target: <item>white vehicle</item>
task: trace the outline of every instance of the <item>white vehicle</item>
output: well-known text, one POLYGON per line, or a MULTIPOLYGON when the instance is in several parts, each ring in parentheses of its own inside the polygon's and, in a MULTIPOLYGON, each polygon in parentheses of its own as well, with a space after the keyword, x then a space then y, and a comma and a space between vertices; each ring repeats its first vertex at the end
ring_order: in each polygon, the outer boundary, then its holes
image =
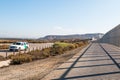
POLYGON ((26 50, 30 47, 29 46, 27 42, 16 42, 14 43, 9 46, 9 50, 11 51, 15 51, 18 50, 16 51, 21 50, 26 50))

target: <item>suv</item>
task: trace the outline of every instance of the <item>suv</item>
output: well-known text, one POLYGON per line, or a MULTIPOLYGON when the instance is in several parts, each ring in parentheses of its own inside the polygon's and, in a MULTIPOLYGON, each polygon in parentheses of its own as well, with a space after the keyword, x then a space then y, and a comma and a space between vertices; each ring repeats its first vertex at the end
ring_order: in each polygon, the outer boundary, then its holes
POLYGON ((14 51, 18 50, 16 51, 21 50, 26 50, 30 47, 29 46, 27 42, 16 42, 14 43, 9 46, 9 50, 11 51, 15 50, 14 51))

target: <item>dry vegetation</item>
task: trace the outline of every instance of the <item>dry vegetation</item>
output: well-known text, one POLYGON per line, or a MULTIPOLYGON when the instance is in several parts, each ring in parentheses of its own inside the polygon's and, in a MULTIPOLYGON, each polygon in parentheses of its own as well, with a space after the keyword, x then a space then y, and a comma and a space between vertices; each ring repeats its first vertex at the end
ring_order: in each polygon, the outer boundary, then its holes
MULTIPOLYGON (((58 41, 60 42, 56 42, 53 46, 54 47, 44 49, 42 50, 36 50, 29 52, 25 54, 10 55, 9 58, 12 59, 12 64, 20 64, 22 65, 11 65, 10 67, 2 68, 1 67, 0 74, 1 72, 0 78, 4 80, 9 80, 7 79, 12 80, 41 80, 44 76, 48 74, 53 70, 55 69, 63 63, 69 59, 77 53, 84 47, 88 44, 88 41, 82 41, 72 42, 74 41, 67 42, 61 41, 63 42, 58 41), (25 64, 22 64, 23 62, 25 64)), ((2 57, 0 57, 0 58, 4 58, 2 57)))
POLYGON ((5 44, 7 43, 11 43, 19 41, 23 41, 31 43, 42 43, 49 42, 51 41, 43 40, 38 40, 26 39, 13 39, 11 40, 0 40, 1 45, 2 44, 6 43, 5 44))
POLYGON ((81 41, 79 42, 72 43, 60 42, 56 42, 52 47, 43 49, 41 50, 36 50, 29 52, 25 54, 19 54, 13 55, 9 55, 9 58, 12 59, 11 65, 12 64, 20 64, 33 61, 36 60, 47 58, 51 56, 54 56, 63 54, 67 51, 69 51, 75 49, 79 47, 81 47, 88 44, 86 41, 81 41))
POLYGON ((0 56, 0 61, 3 61, 7 59, 2 56, 0 56))
POLYGON ((0 49, 8 49, 9 47, 9 45, 3 44, 1 46, 0 44, 0 49))
POLYGON ((40 80, 45 76, 51 72, 51 71, 55 69, 63 63, 67 61, 68 59, 72 58, 72 56, 79 52, 83 47, 81 47, 70 51, 66 51, 65 54, 63 54, 55 56, 47 57, 49 58, 39 60, 33 61, 32 62, 19 65, 12 65, 8 67, 2 68, 0 70, 0 80, 9 80, 7 79, 12 80, 40 80))

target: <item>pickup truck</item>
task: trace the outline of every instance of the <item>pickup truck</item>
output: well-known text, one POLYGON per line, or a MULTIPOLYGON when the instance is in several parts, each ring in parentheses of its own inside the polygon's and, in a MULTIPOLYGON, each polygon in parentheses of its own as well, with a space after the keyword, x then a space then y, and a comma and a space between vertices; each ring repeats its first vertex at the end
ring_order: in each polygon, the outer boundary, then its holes
POLYGON ((9 50, 12 51, 25 50, 27 50, 29 48, 29 44, 26 42, 16 42, 14 43, 9 46, 9 50))

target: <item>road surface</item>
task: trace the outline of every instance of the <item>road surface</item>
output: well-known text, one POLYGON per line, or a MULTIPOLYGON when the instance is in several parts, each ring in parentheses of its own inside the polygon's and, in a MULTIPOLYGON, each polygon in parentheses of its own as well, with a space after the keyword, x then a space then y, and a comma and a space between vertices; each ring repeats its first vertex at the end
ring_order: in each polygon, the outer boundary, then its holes
POLYGON ((71 59, 67 61, 49 74, 42 79, 44 80, 120 80, 120 49, 117 47, 112 45, 106 44, 102 44, 94 43, 90 45, 81 51, 72 58, 71 59))
MULTIPOLYGON (((35 44, 37 43, 34 44, 30 43, 29 46, 30 46, 28 50, 32 51, 34 48, 34 50, 37 49, 41 49, 50 47, 54 44, 52 43, 41 43, 35 44)), ((0 50, 0 55, 6 57, 6 53, 7 51, 7 56, 11 54, 13 54, 13 52, 12 52, 7 49, 8 50, 0 50)), ((19 52, 14 52, 17 53, 19 52)), ((23 50, 22 52, 24 52, 23 50)))

